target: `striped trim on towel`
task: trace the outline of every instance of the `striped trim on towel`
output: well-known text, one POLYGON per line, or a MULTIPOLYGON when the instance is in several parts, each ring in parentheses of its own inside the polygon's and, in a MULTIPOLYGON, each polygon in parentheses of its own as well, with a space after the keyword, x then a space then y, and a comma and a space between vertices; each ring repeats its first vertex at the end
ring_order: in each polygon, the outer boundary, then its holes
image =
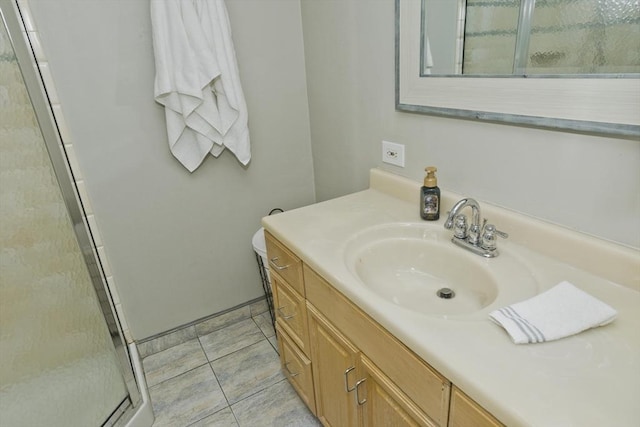
POLYGON ((498 310, 502 315, 511 320, 526 337, 528 343, 536 343, 545 342, 546 340, 544 335, 536 326, 532 324, 523 317, 512 307, 508 306, 498 310))

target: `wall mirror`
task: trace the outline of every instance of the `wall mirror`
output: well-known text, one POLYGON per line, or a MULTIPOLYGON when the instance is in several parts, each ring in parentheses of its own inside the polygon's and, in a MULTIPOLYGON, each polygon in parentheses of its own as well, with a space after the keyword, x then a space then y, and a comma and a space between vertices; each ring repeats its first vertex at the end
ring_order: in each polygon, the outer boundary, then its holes
POLYGON ((637 0, 396 0, 396 106, 398 110, 579 131, 618 135, 640 136, 640 10, 637 0))

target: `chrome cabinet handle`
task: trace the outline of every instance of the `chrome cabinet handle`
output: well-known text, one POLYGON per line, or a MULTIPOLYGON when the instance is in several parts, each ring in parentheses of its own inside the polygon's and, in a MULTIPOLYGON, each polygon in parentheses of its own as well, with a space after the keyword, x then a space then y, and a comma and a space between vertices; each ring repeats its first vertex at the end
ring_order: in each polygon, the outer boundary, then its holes
POLYGON ((347 368, 344 373, 344 383, 345 391, 348 393, 354 390, 355 390, 355 385, 353 388, 349 387, 348 382, 349 384, 348 378, 348 374, 355 369, 355 366, 350 366, 352 367, 347 368))
POLYGON ((275 257, 270 259, 270 263, 275 269, 280 271, 286 269, 290 267, 290 264, 289 264, 282 266, 277 264, 277 262, 279 259, 279 257, 275 257))
POLYGON ((284 364, 284 367, 287 372, 291 378, 295 377, 299 375, 299 373, 293 372, 289 369, 289 366, 290 362, 288 362, 284 364))
POLYGON ((367 399, 365 398, 362 400, 360 400, 359 393, 359 386, 366 381, 366 378, 364 378, 355 383, 355 387, 354 387, 356 392, 355 397, 356 403, 360 406, 367 402, 367 399))
POLYGON ((295 315, 296 314, 291 315, 287 315, 283 313, 284 305, 283 307, 279 307, 277 310, 278 314, 284 319, 282 320, 288 320, 294 317, 295 315))

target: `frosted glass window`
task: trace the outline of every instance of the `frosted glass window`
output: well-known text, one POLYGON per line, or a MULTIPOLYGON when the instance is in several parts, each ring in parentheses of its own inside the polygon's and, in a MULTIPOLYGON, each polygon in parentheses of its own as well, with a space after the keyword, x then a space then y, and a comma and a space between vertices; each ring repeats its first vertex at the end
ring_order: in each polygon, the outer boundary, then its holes
POLYGON ((467 0, 464 36, 464 58, 462 70, 462 74, 511 74, 513 70, 513 64, 517 33, 520 1, 514 0, 508 1, 500 0, 467 0))
POLYGON ((465 16, 463 60, 462 73, 468 75, 540 75, 629 74, 640 73, 640 0, 458 0, 459 7, 465 16))
POLYGON ((591 74, 614 73, 637 73, 640 69, 640 0, 579 0, 567 1, 553 0, 542 1, 538 0, 533 14, 527 68, 528 74, 591 74))

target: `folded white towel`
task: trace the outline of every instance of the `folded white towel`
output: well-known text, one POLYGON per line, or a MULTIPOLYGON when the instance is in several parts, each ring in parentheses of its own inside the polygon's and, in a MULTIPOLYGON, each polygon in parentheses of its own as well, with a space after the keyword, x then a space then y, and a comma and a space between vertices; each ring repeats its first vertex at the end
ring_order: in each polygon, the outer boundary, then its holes
POLYGON ((504 327, 516 344, 529 343, 536 343, 555 340, 579 333, 590 328, 604 325, 613 321, 617 315, 617 311, 611 307, 576 287, 566 280, 548 290, 527 300, 493 311, 489 315, 492 320, 504 327))

